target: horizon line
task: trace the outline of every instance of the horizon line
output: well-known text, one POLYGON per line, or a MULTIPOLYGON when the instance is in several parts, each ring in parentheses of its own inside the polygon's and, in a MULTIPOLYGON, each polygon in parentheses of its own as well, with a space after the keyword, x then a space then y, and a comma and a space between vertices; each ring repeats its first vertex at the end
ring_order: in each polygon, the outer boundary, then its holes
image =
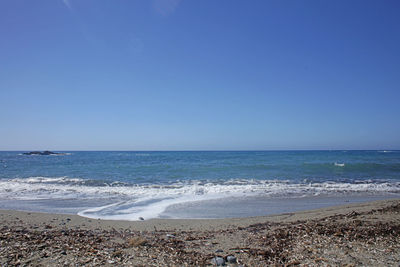
POLYGON ((55 151, 78 152, 259 152, 290 151, 400 151, 400 149, 390 149, 386 148, 384 149, 231 149, 219 149, 211 150, 207 149, 201 150, 190 150, 192 149, 184 150, 69 150, 57 149, 47 150, 49 149, 41 150, 0 150, 0 152, 13 152, 36 151, 55 151))

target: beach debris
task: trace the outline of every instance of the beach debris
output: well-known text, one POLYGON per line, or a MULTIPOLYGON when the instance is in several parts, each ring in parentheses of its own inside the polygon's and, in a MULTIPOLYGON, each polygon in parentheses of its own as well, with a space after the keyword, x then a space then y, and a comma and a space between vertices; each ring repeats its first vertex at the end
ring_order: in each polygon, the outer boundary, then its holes
POLYGON ((148 243, 147 240, 141 237, 131 237, 133 238, 129 239, 128 243, 130 247, 137 247, 146 245, 148 243))
POLYGON ((283 223, 266 221, 244 226, 239 230, 237 225, 232 225, 225 228, 180 230, 176 229, 172 230, 154 229, 141 231, 114 227, 104 228, 92 226, 85 221, 86 228, 58 226, 58 222, 46 222, 38 227, 19 216, 0 224, 0 266, 64 266, 102 266, 112 264, 118 266, 276 266, 313 266, 317 265, 338 266, 396 266, 400 261, 400 200, 396 204, 377 209, 339 214, 316 219, 311 219, 283 223), (218 250, 212 251, 206 244, 218 243, 218 250), (230 251, 224 255, 220 255, 225 251, 230 251))

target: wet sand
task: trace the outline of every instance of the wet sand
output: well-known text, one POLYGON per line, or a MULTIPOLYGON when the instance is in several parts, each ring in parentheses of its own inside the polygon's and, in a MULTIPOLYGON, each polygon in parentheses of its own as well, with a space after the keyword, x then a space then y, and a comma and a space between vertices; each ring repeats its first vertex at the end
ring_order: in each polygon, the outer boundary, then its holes
POLYGON ((90 219, 74 215, 49 214, 6 210, 0 210, 0 262, 1 266, 132 266, 209 266, 223 259, 229 266, 305 265, 398 266, 400 262, 400 199, 363 203, 269 216, 227 219, 200 219, 196 220, 184 219, 156 219, 145 221, 114 221, 90 219), (234 256, 229 258, 233 263, 227 262, 229 256, 234 256))

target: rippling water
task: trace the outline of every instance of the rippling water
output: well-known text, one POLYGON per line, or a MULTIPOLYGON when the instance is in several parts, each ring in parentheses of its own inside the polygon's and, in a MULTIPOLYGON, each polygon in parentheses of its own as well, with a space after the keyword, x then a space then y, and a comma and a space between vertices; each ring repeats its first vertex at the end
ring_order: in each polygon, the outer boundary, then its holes
POLYGON ((279 199, 281 204, 280 209, 303 201, 305 206, 312 201, 311 207, 317 207, 322 200, 329 202, 345 197, 351 200, 357 199, 397 197, 400 193, 400 151, 263 151, 211 152, 69 152, 65 155, 49 156, 32 156, 24 155, 20 152, 0 152, 0 208, 33 210, 49 212, 76 213, 93 218, 124 219, 134 220, 140 217, 150 218, 161 217, 224 217, 261 215, 269 213, 267 207, 279 199))

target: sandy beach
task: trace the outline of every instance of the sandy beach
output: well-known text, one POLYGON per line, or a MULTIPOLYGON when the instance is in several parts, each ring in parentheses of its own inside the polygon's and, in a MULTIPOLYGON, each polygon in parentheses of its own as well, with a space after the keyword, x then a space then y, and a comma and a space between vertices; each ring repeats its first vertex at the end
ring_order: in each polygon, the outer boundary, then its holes
POLYGON ((396 199, 333 207, 314 210, 260 217, 202 220, 182 220, 156 219, 145 221, 114 221, 90 219, 74 215, 49 214, 6 210, 0 210, 1 234, 0 232, 0 266, 174 266, 212 266, 222 262, 228 266, 257 266, 280 265, 306 266, 315 265, 368 266, 397 266, 400 262, 400 200, 396 199))

